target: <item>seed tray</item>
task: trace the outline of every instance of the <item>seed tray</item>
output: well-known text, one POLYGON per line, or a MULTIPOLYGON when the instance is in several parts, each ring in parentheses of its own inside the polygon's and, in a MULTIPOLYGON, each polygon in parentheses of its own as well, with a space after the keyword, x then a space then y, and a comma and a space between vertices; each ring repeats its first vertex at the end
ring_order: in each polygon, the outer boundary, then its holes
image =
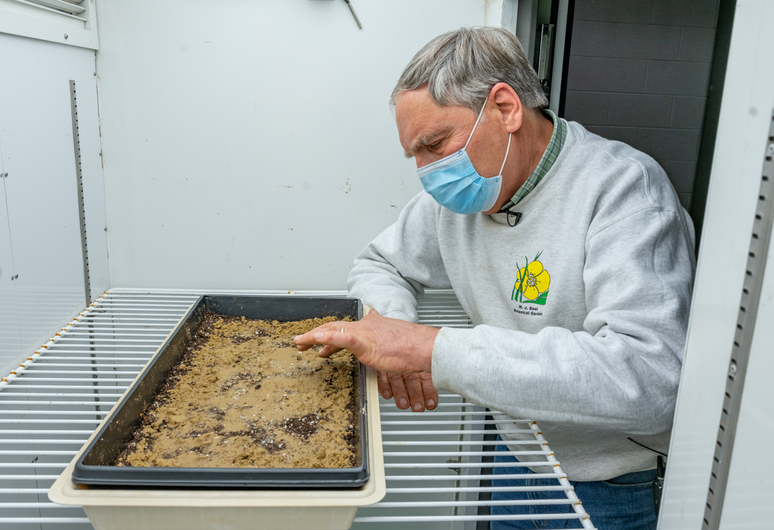
POLYGON ((105 486, 114 487, 219 488, 243 488, 340 489, 361 487, 369 479, 365 375, 365 367, 358 362, 353 374, 355 387, 359 392, 359 407, 355 407, 355 466, 348 468, 212 468, 122 467, 112 465, 141 421, 141 415, 163 386, 169 373, 180 361, 208 310, 222 315, 267 320, 289 321, 330 316, 359 320, 363 313, 361 301, 354 299, 282 296, 201 296, 182 319, 141 373, 85 449, 76 460, 72 476, 73 483, 97 487, 105 486))

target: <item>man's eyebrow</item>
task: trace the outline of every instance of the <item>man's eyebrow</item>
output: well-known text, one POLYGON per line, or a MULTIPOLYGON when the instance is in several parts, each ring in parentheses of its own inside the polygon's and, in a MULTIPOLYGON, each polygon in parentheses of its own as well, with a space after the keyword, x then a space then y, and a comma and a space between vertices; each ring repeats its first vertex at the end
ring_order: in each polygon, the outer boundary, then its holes
POLYGON ((440 139, 448 134, 448 130, 441 130, 439 131, 433 131, 420 136, 409 146, 409 150, 403 152, 407 158, 412 158, 417 151, 423 147, 434 144, 440 139))

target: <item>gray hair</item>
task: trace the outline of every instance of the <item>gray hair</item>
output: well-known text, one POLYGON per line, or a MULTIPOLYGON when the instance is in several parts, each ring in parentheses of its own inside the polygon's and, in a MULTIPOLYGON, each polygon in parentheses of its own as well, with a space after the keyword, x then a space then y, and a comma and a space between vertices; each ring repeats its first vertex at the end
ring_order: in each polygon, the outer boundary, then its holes
POLYGON ((401 75, 391 95, 390 104, 394 106, 398 95, 403 92, 417 89, 427 85, 432 100, 439 106, 458 105, 467 107, 478 113, 488 97, 492 87, 499 82, 507 83, 519 96, 523 105, 528 108, 545 108, 548 103, 534 69, 528 61, 518 40, 513 34, 504 29, 488 27, 462 28, 440 35, 429 42, 414 56, 401 75))

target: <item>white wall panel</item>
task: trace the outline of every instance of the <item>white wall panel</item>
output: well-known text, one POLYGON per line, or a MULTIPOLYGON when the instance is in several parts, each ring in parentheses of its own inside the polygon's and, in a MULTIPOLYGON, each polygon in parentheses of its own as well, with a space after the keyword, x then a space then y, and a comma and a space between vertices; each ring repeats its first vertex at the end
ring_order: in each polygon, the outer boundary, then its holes
MULTIPOLYGON (((12 279, 14 273, 7 214, 4 180, 0 178, 0 374, 5 377, 18 363, 21 350, 21 340, 15 284, 15 280, 12 279)), ((2 161, 2 144, 0 144, 0 174, 4 173, 2 161)))
POLYGON ((18 319, 22 343, 17 355, 22 358, 50 337, 53 331, 84 307, 83 267, 77 197, 77 186, 73 145, 69 80, 74 78, 79 89, 79 106, 81 110, 81 142, 85 185, 96 204, 88 203, 86 216, 94 230, 90 235, 91 265, 98 278, 96 284, 101 290, 107 287, 107 259, 104 226, 104 203, 99 155, 99 138, 93 51, 14 36, 0 34, 0 52, 4 82, 0 84, 0 138, 4 170, 9 175, 4 180, 8 211, 7 215, 13 259, 14 284, 18 301, 18 319))
POLYGON ((404 158, 387 101, 396 79, 413 54, 432 37, 460 26, 484 24, 485 3, 468 0, 359 0, 352 2, 364 27, 359 30, 344 1, 301 0, 292 2, 139 1, 98 3, 99 40, 98 68, 112 286, 262 289, 342 289, 355 254, 395 219, 403 206, 421 189, 413 161, 404 158))
POLYGON ((774 371, 774 356, 771 349, 774 344, 774 256, 774 246, 770 242, 756 319, 754 335, 750 350, 737 426, 722 512, 720 526, 723 530, 752 529, 766 529, 772 526, 768 502, 774 495, 774 459, 763 457, 767 450, 774 447, 774 388, 771 383, 771 375, 774 371))
POLYGON ((766 50, 774 49, 774 33, 770 29, 774 19, 774 3, 764 0, 742 0, 737 3, 706 212, 698 263, 684 365, 676 412, 659 527, 663 530, 700 529, 702 524, 728 370, 760 182, 762 163, 774 97, 774 70, 766 50))

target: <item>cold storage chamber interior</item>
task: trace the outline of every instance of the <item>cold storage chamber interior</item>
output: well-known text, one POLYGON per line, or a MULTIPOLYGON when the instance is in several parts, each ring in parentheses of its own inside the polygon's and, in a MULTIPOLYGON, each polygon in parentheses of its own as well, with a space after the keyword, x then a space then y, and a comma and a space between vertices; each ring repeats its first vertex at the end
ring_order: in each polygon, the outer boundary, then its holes
MULTIPOLYGON (((358 28, 343 1, 310 0, 299 5, 275 2, 236 7, 220 5, 217 9, 182 4, 82 2, 83 12, 66 15, 14 0, 2 0, 0 24, 6 82, 0 87, 1 149, 5 215, 0 215, 0 282, 4 303, 0 360, 14 385, 35 371, 13 367, 39 363, 35 351, 103 292, 111 288, 140 289, 183 297, 202 289, 267 289, 300 292, 341 289, 353 256, 395 216, 420 187, 411 161, 404 160, 395 138, 393 117, 386 103, 392 84, 409 57, 432 36, 461 25, 517 25, 519 15, 542 9, 524 2, 425 2, 394 2, 387 6, 365 0, 353 4, 364 28, 358 28), (78 173, 73 154, 77 137, 81 168, 78 173), (77 134, 73 135, 73 107, 79 116, 77 134)), ((30 474, 49 476, 74 450, 69 434, 42 435, 52 443, 40 449, 18 446, 29 435, 16 432, 9 444, 9 465, 2 475, 25 481, 30 474)), ((47 506, 44 478, 39 488, 9 483, 3 513, 33 518, 32 525, 75 524, 66 509, 47 506)), ((635 25, 634 12, 578 1, 561 3, 564 15, 607 37, 635 25)), ((85 433, 93 429, 100 415, 82 419, 84 412, 102 412, 111 399, 81 388, 93 403, 80 406, 73 396, 46 396, 42 407, 85 433)), ((424 433, 387 435, 427 444, 437 453, 485 433, 446 433, 442 444, 428 428, 391 422, 417 422, 417 417, 384 408, 385 432, 419 430, 424 433)), ((5 397, 11 385, 3 385, 4 400, 25 401, 1 420, 16 431, 34 431, 51 422, 50 415, 26 413, 44 396, 5 397)), ((455 404, 460 398, 448 395, 449 410, 441 408, 438 429, 484 431, 483 413, 455 404)), ((475 528, 480 506, 458 504, 421 527, 454 524, 475 528)), ((454 300, 430 298, 429 322, 452 315, 453 325, 470 325, 454 300)), ((651 26, 674 28, 681 13, 657 1, 646 14, 651 26)), ((438 454, 438 462, 425 462, 440 475, 472 472, 481 467, 476 461, 447 462, 438 454)), ((486 486, 479 483, 477 491, 449 491, 438 502, 478 502, 486 486)), ((63 362, 94 372, 91 343, 81 358, 63 362)), ((706 488, 688 475, 692 507, 706 488)), ((53 386, 66 381, 41 381, 42 393, 66 394, 53 386)), ((123 359, 109 370, 131 373, 132 360, 123 359)), ((416 465, 418 456, 411 456, 397 465, 416 465)), ((409 507, 393 505, 387 518, 409 507)), ((415 502, 410 491, 397 503, 415 502)), ((617 51, 595 51, 613 60, 617 51)), ((577 91, 606 92, 601 90, 576 85, 577 91)), ((572 71, 566 77, 551 87, 571 82, 572 71)), ((69 372, 68 366, 49 366, 51 370, 69 372)), ((661 59, 625 58, 621 61, 654 61, 661 59)), ((637 127, 605 122, 605 127, 637 127)), ((51 377, 68 379, 71 374, 55 373, 51 377)), ((138 341, 134 330, 124 340, 138 341)), ((111 290, 108 297, 128 294, 111 290)))

